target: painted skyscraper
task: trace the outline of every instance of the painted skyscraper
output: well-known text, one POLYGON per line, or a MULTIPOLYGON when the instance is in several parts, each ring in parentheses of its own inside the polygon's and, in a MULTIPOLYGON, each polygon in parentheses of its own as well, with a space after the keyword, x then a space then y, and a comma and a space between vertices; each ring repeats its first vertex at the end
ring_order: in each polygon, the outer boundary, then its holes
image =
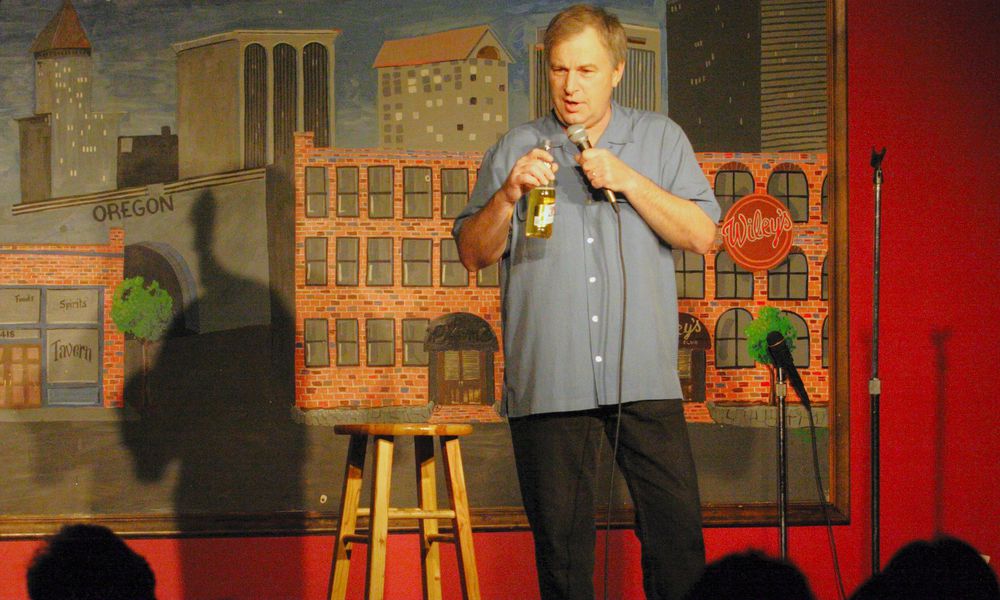
POLYGON ((21 203, 37 202, 50 198, 110 190, 116 187, 117 136, 121 114, 92 111, 92 68, 91 45, 71 1, 66 0, 59 11, 39 34, 30 48, 35 58, 35 107, 33 116, 18 119, 20 141, 21 203))
POLYGON ((827 100, 825 2, 821 0, 725 0, 707 3, 669 0, 667 8, 668 81, 669 115, 683 127, 696 151, 823 152, 827 137, 826 104, 827 100))
POLYGON ((511 57, 488 26, 478 26, 384 42, 373 66, 378 71, 379 87, 376 102, 380 147, 396 149, 425 149, 465 151, 481 151, 496 142, 508 129, 508 65, 511 57))
POLYGON ((812 0, 792 2, 785 0, 761 0, 761 150, 766 151, 825 151, 827 139, 827 66, 826 1, 812 0))
POLYGON ((717 2, 685 2, 673 0, 667 4, 668 113, 684 130, 696 151, 735 151, 752 152, 761 150, 761 133, 760 0, 721 0, 717 2))
POLYGON ((317 146, 331 146, 334 140, 334 42, 340 31, 335 29, 317 30, 245 30, 222 33, 172 45, 177 55, 179 163, 179 178, 183 178, 262 167, 290 157, 293 149, 293 132, 314 131, 317 146))

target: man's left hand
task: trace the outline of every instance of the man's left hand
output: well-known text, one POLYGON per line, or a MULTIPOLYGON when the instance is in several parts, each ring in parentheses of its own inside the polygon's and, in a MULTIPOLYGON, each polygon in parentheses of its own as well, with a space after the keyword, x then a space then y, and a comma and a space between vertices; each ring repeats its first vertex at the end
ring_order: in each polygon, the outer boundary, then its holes
POLYGON ((608 149, 600 148, 588 148, 576 157, 577 161, 591 185, 594 189, 605 189, 626 194, 626 188, 633 179, 635 171, 608 149))

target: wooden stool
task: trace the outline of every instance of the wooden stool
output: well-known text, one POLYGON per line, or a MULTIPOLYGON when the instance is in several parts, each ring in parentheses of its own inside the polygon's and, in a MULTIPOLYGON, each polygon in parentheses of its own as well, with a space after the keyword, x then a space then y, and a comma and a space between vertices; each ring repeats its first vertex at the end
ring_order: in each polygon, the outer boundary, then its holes
POLYGON ((470 424, 415 424, 367 423, 335 425, 335 433, 351 435, 341 501, 340 516, 330 583, 330 600, 343 600, 346 594, 352 543, 368 543, 368 554, 365 597, 369 600, 382 600, 384 592, 388 523, 389 519, 415 519, 419 521, 421 545, 423 590, 424 600, 438 600, 442 599, 439 542, 455 542, 463 599, 479 600, 480 596, 473 546, 471 525, 458 437, 473 432, 470 424), (389 504, 394 438, 401 435, 414 436, 419 507, 414 508, 391 508, 389 504), (438 510, 437 506, 433 436, 440 439, 451 509, 438 510), (374 436, 375 453, 371 508, 358 508, 368 437, 374 436), (369 516, 368 535, 355 534, 357 516, 369 516), (438 533, 438 519, 449 519, 452 523, 452 536, 438 533))

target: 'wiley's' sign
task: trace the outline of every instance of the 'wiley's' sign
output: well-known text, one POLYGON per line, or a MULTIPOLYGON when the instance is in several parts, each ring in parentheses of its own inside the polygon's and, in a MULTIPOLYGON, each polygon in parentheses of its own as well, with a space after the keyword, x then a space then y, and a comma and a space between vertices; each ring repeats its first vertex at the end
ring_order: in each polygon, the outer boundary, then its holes
POLYGON ((727 213, 721 229, 724 247, 735 262, 750 271, 766 270, 779 264, 785 259, 791 247, 793 223, 789 210, 777 199, 765 194, 751 194, 741 199, 733 205, 727 213))

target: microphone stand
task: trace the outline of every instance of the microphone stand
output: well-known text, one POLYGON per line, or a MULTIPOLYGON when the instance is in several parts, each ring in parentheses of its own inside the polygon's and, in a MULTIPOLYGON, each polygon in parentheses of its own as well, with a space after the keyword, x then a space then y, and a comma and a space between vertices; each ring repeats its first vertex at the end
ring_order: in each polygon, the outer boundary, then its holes
POLYGON ((880 569, 880 448, 879 407, 881 391, 881 383, 878 377, 879 303, 881 200, 881 187, 884 179, 881 164, 886 152, 884 147, 879 154, 872 148, 871 165, 874 170, 873 182, 874 186, 874 218, 873 319, 871 366, 871 377, 869 381, 871 445, 871 574, 877 574, 880 569))
POLYGON ((787 469, 786 442, 787 438, 786 429, 786 400, 787 388, 785 382, 785 375, 782 368, 776 366, 776 378, 775 391, 778 408, 777 425, 778 487, 777 491, 778 499, 778 515, 780 556, 782 560, 787 560, 788 549, 787 506, 787 469))

